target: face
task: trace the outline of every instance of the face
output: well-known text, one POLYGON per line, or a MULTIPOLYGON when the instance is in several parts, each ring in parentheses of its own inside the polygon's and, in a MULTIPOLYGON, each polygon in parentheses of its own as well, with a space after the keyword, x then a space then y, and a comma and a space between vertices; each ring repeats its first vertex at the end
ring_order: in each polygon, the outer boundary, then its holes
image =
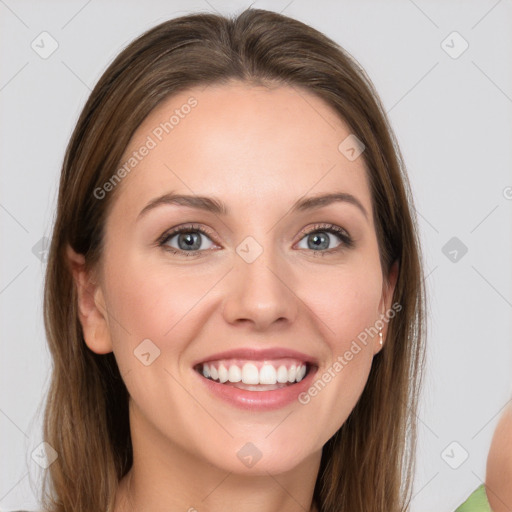
POLYGON ((310 93, 285 86, 266 88, 235 83, 190 89, 165 101, 140 124, 120 164, 128 163, 106 222, 103 259, 88 308, 82 304, 80 316, 87 345, 98 354, 113 351, 131 398, 131 426, 147 433, 164 450, 179 450, 228 472, 285 472, 318 453, 349 416, 365 386, 374 356, 381 348, 378 335, 364 335, 389 307, 396 276, 382 276, 369 186, 362 156, 350 161, 337 148, 352 132, 327 104, 310 93), (340 194, 337 200, 319 202, 305 201, 329 194, 340 194), (174 198, 170 195, 192 196, 192 200, 174 198))

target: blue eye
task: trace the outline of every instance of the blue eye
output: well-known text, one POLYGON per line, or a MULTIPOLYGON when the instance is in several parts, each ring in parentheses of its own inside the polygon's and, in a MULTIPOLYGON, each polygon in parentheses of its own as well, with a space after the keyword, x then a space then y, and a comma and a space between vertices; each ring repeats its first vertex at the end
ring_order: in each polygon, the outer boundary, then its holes
MULTIPOLYGON (((214 236, 198 225, 186 225, 167 232, 159 239, 158 244, 165 250, 175 254, 189 256, 198 256, 216 246, 210 237, 214 236), (203 241, 204 237, 208 240, 209 244, 207 243, 205 248, 203 241)), ((344 249, 351 248, 354 244, 352 239, 346 230, 338 226, 331 224, 317 224, 305 233, 299 244, 306 240, 306 246, 300 246, 297 248, 308 250, 322 255, 336 253, 344 249), (333 247, 330 246, 337 241, 338 243, 333 247)))
POLYGON ((186 227, 178 228, 165 234, 159 242, 159 245, 173 253, 186 253, 192 253, 199 252, 206 249, 210 249, 214 245, 209 236, 203 229, 192 226, 188 226, 186 227), (206 247, 202 246, 202 238, 205 237, 211 242, 211 245, 206 247), (177 239, 174 242, 173 239, 177 239))
MULTIPOLYGON (((329 245, 336 242, 336 236, 330 232, 324 231, 316 231, 305 236, 301 241, 307 241, 307 247, 298 247, 304 249, 309 249, 313 250, 330 249, 329 245)), ((341 243, 338 239, 338 245, 341 243)))
POLYGON ((349 248, 353 246, 353 241, 348 233, 343 229, 337 226, 330 224, 325 225, 316 225, 313 229, 308 231, 299 243, 305 240, 307 243, 306 247, 298 247, 302 249, 308 249, 317 252, 329 252, 338 251, 345 247, 345 248, 349 248), (338 240, 338 244, 334 247, 329 247, 330 243, 334 243, 338 240))

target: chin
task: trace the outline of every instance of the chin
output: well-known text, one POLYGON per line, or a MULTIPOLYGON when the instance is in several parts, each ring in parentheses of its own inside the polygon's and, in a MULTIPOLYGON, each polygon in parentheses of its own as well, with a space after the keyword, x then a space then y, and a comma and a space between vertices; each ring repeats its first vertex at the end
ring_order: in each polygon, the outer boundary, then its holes
POLYGON ((205 458, 212 464, 225 471, 242 475, 267 476, 273 474, 285 473, 292 470, 316 454, 321 453, 321 448, 307 447, 303 440, 287 436, 289 443, 283 442, 283 435, 272 439, 273 434, 268 435, 273 429, 265 429, 265 432, 255 433, 251 436, 246 436, 236 439, 231 439, 212 453, 210 449, 205 458))

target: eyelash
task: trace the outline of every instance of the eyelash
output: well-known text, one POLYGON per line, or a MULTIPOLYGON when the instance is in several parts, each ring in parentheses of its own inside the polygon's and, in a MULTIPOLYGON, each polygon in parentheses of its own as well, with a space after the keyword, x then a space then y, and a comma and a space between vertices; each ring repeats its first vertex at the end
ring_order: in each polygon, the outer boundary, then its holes
MULTIPOLYGON (((301 233, 301 237, 299 241, 306 236, 318 232, 327 232, 338 236, 342 243, 337 247, 331 249, 316 251, 308 249, 300 249, 310 251, 314 254, 323 256, 339 252, 344 249, 349 249, 353 247, 354 241, 345 229, 335 225, 326 223, 327 224, 316 224, 310 229, 301 233)), ((198 232, 212 239, 213 235, 210 231, 196 224, 192 224, 173 229, 163 234, 157 241, 158 246, 171 253, 187 256, 197 256, 202 253, 209 251, 207 250, 199 250, 185 251, 171 247, 166 245, 168 241, 176 235, 184 233, 198 232)))

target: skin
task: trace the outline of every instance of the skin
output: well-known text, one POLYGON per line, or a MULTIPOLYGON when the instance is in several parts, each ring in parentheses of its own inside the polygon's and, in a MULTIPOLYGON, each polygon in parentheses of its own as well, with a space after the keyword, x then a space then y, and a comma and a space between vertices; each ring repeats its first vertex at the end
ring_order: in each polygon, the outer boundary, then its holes
MULTIPOLYGON (((369 187, 362 157, 350 162, 337 147, 352 132, 330 107, 314 95, 285 86, 267 88, 235 83, 190 89, 161 103, 139 126, 126 151, 127 156, 142 145, 150 133, 193 95, 199 103, 123 180, 106 222, 104 252, 100 267, 92 275, 85 273, 83 256, 67 251, 79 289, 79 312, 86 343, 92 351, 102 354, 113 351, 130 395, 130 424, 134 454, 133 468, 121 481, 114 512, 179 510, 296 512, 313 509, 312 498, 323 446, 347 419, 365 386, 374 356, 382 347, 375 335, 327 386, 305 406, 297 402, 275 411, 255 412, 239 409, 210 394, 198 381, 191 363, 221 351, 239 347, 284 347, 299 350, 318 358, 320 376, 365 328, 372 326, 390 307, 398 270, 396 263, 385 280, 381 270, 369 187), (155 243, 163 233, 183 223, 196 223, 212 231, 212 237, 202 235, 201 256, 174 255, 155 243), (222 216, 179 205, 161 205, 137 220, 138 214, 151 199, 170 192, 218 197, 230 210, 229 215, 222 216), (288 213, 296 199, 337 191, 354 194, 366 209, 368 217, 349 202, 334 203, 312 211, 288 213), (333 233, 328 249, 308 249, 305 229, 313 231, 316 223, 331 223, 346 229, 355 243, 350 249, 333 233), (147 337, 162 351, 150 366, 144 366, 132 352, 147 337), (264 250, 250 265, 238 255, 235 248, 250 235, 264 250), (236 452, 251 441, 263 455, 251 469, 242 464, 236 452)), ((166 244, 179 247, 177 235, 166 244)))
POLYGON ((494 433, 487 461, 486 478, 486 492, 491 509, 495 512, 510 512, 512 508, 512 406, 510 402, 503 412, 494 433))

